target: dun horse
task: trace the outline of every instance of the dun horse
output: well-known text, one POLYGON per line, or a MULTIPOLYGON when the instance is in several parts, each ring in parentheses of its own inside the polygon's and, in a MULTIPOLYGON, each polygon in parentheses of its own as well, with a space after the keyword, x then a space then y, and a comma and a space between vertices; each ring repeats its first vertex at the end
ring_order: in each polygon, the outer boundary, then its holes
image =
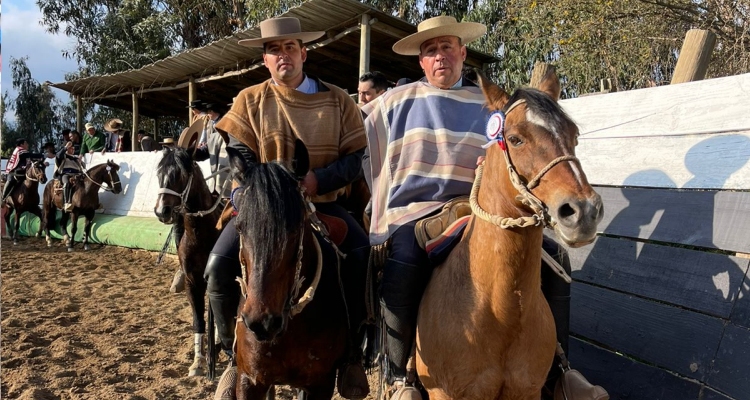
POLYGON ((39 207, 40 201, 38 190, 39 183, 45 184, 47 180, 45 171, 46 167, 44 161, 35 161, 30 164, 26 170, 25 179, 22 184, 16 186, 6 200, 5 204, 8 208, 5 217, 5 222, 9 230, 8 234, 13 241, 14 245, 18 243, 17 239, 20 223, 20 216, 25 212, 30 212, 38 217, 40 221, 39 229, 36 235, 38 238, 42 231, 42 212, 39 207), (15 210, 13 225, 11 223, 11 211, 15 210))
MULTIPOLYGON (((62 213, 61 226, 63 233, 63 241, 67 243, 68 252, 73 251, 78 219, 81 214, 85 217, 84 234, 82 242, 85 250, 89 250, 88 242, 95 212, 99 207, 99 188, 117 194, 123 189, 118 175, 119 165, 108 159, 107 163, 97 165, 82 173, 71 177, 69 184, 74 185, 71 200, 73 207, 72 211, 62 213), (71 235, 68 235, 67 225, 69 218, 69 214, 72 214, 72 219, 71 235)), ((63 209, 62 182, 56 180, 46 186, 44 192, 44 213, 43 224, 46 235, 47 245, 51 246, 50 228, 54 223, 57 209, 63 209)))
POLYGON ((164 148, 163 157, 157 166, 157 175, 160 187, 154 212, 161 222, 167 224, 180 224, 184 229, 184 233, 177 244, 178 257, 185 274, 188 300, 192 308, 195 352, 194 361, 189 370, 189 376, 201 376, 205 374, 206 360, 203 351, 203 338, 206 332, 206 324, 204 318, 206 283, 203 276, 210 252, 220 233, 215 227, 222 210, 216 204, 205 181, 201 170, 191 157, 190 152, 180 148, 173 150, 164 148))
POLYGON ((338 277, 335 256, 329 247, 321 246, 312 229, 305 202, 301 194, 299 180, 306 174, 309 165, 307 151, 299 140, 296 149, 296 166, 293 174, 278 163, 246 165, 232 148, 227 149, 234 172, 235 180, 241 182, 241 189, 234 189, 233 202, 238 211, 236 226, 240 233, 240 256, 243 272, 241 285, 242 293, 236 328, 236 354, 238 378, 236 392, 239 399, 263 399, 274 384, 284 384, 303 389, 311 400, 331 398, 335 385, 336 369, 345 354, 347 335, 347 320, 338 277))
POLYGON ((573 248, 593 242, 603 211, 601 199, 589 184, 575 154, 578 129, 556 103, 560 93, 558 77, 552 72, 542 82, 540 91, 529 89, 518 90, 511 96, 485 79, 479 79, 490 111, 501 110, 505 115, 504 131, 499 132, 499 142, 488 149, 483 171, 480 166, 472 195, 474 214, 461 241, 442 265, 436 268, 421 302, 418 316, 417 371, 432 400, 459 399, 540 399, 541 390, 555 354, 555 326, 549 307, 541 291, 540 276, 543 225, 553 227, 558 238, 573 248))

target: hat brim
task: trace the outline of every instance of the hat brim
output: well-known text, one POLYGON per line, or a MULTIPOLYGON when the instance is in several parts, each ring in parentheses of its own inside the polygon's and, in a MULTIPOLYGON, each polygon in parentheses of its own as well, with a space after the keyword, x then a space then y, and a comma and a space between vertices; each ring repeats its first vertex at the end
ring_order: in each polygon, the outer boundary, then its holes
POLYGON ((402 55, 419 55, 421 45, 427 40, 443 36, 455 36, 460 38, 463 45, 471 42, 483 36, 486 32, 486 26, 480 23, 472 22, 463 22, 459 23, 441 26, 428 29, 415 33, 404 38, 395 43, 392 48, 395 53, 402 55))
POLYGON ((269 42, 278 40, 293 39, 298 39, 305 43, 313 41, 323 36, 326 33, 323 31, 316 31, 312 32, 303 32, 269 37, 265 37, 253 39, 244 39, 237 42, 241 45, 251 47, 263 47, 263 44, 269 42))
POLYGON ((198 119, 188 128, 182 132, 176 144, 179 148, 188 149, 192 145, 196 144, 202 132, 203 128, 204 121, 202 119, 198 119))

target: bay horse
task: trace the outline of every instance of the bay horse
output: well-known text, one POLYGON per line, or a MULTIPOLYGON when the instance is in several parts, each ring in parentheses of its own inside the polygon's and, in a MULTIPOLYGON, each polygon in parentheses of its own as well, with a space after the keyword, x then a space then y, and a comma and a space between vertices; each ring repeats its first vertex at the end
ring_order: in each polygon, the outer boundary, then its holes
POLYGON ((178 259, 181 267, 185 273, 186 293, 193 315, 194 347, 194 360, 189 369, 188 376, 203 376, 206 372, 206 358, 203 351, 203 339, 206 332, 206 323, 204 317, 206 303, 205 298, 207 284, 203 276, 210 253, 220 233, 216 226, 222 211, 213 197, 204 178, 202 171, 192 157, 192 150, 166 147, 162 152, 163 156, 157 167, 157 176, 160 187, 154 211, 159 221, 165 224, 180 224, 184 231, 177 244, 178 259))
POLYGON ((237 211, 236 226, 240 235, 240 258, 243 274, 240 284, 242 293, 236 325, 235 351, 237 366, 236 394, 238 399, 263 399, 276 384, 288 385, 303 390, 308 400, 331 399, 336 379, 336 370, 345 356, 348 330, 347 316, 340 286, 335 254, 330 247, 321 244, 313 231, 308 207, 301 192, 300 181, 308 171, 309 161, 307 151, 301 141, 297 141, 293 172, 277 162, 248 165, 235 149, 227 148, 235 179, 241 186, 233 192, 232 201, 237 211))
POLYGON ((511 96, 480 75, 480 82, 489 110, 502 112, 496 123, 498 141, 489 147, 483 165, 479 167, 470 199, 473 213, 460 242, 443 263, 435 269, 420 304, 417 325, 417 373, 431 400, 462 399, 499 399, 538 400, 555 353, 556 341, 554 320, 541 289, 540 264, 544 225, 552 227, 561 241, 574 248, 594 241, 597 226, 603 215, 602 199, 591 187, 574 153, 579 129, 557 104, 561 84, 552 70, 539 85, 540 90, 520 88, 511 96))
POLYGON ((38 189, 39 183, 44 184, 47 182, 46 171, 46 165, 44 161, 31 161, 25 172, 25 178, 23 182, 15 187, 5 201, 5 205, 8 208, 5 215, 5 222, 8 228, 8 235, 13 241, 14 245, 18 244, 18 234, 20 223, 20 216, 25 212, 29 212, 39 217, 40 223, 36 236, 39 237, 42 231, 42 212, 39 206, 40 200, 38 189), (15 210, 13 224, 11 224, 11 211, 15 210))
MULTIPOLYGON (((82 173, 71 176, 69 184, 74 185, 71 197, 73 208, 70 212, 63 211, 60 223, 63 235, 63 242, 67 244, 67 251, 73 251, 78 226, 77 222, 80 215, 85 217, 84 233, 82 242, 85 251, 90 249, 88 242, 95 212, 99 207, 99 189, 119 194, 123 189, 117 172, 120 167, 112 159, 106 162, 95 166, 82 173), (72 221, 71 234, 68 235, 68 219, 72 221)), ((46 186, 43 194, 44 200, 44 212, 43 223, 48 247, 52 245, 50 233, 50 229, 54 223, 57 209, 63 209, 62 181, 56 179, 46 186)))

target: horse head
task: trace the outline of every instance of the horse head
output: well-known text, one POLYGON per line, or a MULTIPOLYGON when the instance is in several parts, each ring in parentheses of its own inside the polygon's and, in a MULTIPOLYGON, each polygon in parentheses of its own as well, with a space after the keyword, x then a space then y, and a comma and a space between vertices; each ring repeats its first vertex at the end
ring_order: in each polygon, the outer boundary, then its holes
POLYGON ((26 177, 31 180, 41 182, 39 183, 44 184, 47 182, 46 169, 46 163, 41 160, 32 162, 26 170, 26 177))
POLYGON ((576 125, 564 112, 557 103, 560 93, 560 84, 554 70, 550 70, 539 85, 539 89, 519 89, 512 96, 480 74, 479 81, 486 98, 486 104, 491 113, 487 126, 487 134, 491 142, 487 152, 485 182, 505 195, 500 197, 496 190, 487 190, 479 195, 479 201, 494 211, 515 216, 527 217, 531 214, 537 223, 553 227, 558 237, 569 246, 576 247, 591 243, 595 238, 597 225, 603 216, 603 205, 600 197, 590 185, 575 153, 579 133, 576 125), (503 199, 516 199, 510 202, 503 199))
POLYGON ((105 168, 107 172, 107 177, 102 182, 106 182, 111 189, 114 194, 118 194, 122 191, 122 187, 119 176, 117 172, 121 167, 112 160, 108 160, 105 168))
POLYGON ((303 266, 303 243, 307 218, 307 210, 301 189, 300 182, 309 169, 308 153, 301 141, 297 141, 292 169, 275 162, 263 164, 250 164, 234 149, 226 148, 235 179, 240 186, 232 191, 232 203, 238 212, 235 223, 240 236, 240 259, 243 270, 243 292, 245 299, 240 308, 240 315, 245 325, 259 341, 272 341, 286 329, 300 282, 300 272, 303 266))
POLYGON ((157 176, 160 187, 158 194, 154 212, 160 222, 167 224, 172 224, 177 216, 183 209, 192 185, 193 185, 193 176, 195 168, 198 168, 191 156, 191 152, 181 148, 175 148, 165 147, 162 152, 162 158, 157 167, 157 176))

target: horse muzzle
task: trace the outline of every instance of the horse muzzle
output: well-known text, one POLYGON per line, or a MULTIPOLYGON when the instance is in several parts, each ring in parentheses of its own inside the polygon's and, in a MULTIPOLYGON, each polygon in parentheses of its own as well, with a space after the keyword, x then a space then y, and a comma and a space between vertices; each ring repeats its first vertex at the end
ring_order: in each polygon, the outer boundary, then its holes
POLYGON ((173 207, 165 205, 154 207, 154 212, 159 221, 165 224, 172 224, 175 219, 175 211, 173 207))
POLYGON ((600 196, 595 191, 591 196, 583 198, 572 198, 559 202, 557 206, 553 208, 551 206, 549 212, 555 224, 554 229, 558 237, 567 245, 574 248, 583 246, 594 241, 596 237, 597 227, 603 216, 603 204, 600 196))
POLYGON ((282 315, 266 314, 261 315, 254 319, 241 312, 240 314, 246 328, 254 334, 258 341, 263 342, 272 341, 278 337, 284 330, 284 318, 282 315))

